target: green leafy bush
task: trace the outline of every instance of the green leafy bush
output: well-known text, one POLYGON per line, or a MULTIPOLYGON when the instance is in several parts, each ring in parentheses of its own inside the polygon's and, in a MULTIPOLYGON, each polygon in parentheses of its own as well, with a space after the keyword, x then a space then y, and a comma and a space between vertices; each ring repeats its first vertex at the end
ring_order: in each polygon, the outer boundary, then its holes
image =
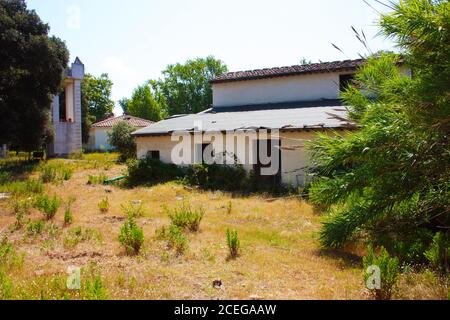
POLYGON ((162 183, 179 179, 183 176, 183 172, 180 168, 173 164, 166 164, 158 160, 156 160, 149 158, 138 160, 130 160, 127 162, 128 170, 128 184, 132 186, 144 184, 153 184, 162 183))
POLYGON ((106 213, 108 212, 110 207, 109 200, 107 197, 105 197, 98 203, 98 207, 101 213, 106 213))
POLYGON ((381 247, 379 256, 376 254, 372 246, 369 246, 367 255, 363 258, 364 278, 365 283, 367 284, 373 274, 369 273, 369 268, 374 266, 379 268, 381 280, 379 289, 375 288, 370 290, 371 294, 378 300, 390 300, 394 286, 395 286, 399 273, 399 262, 398 258, 391 258, 387 251, 384 247, 381 247))
POLYGON ((18 196, 24 196, 36 194, 41 194, 43 191, 43 185, 41 181, 29 179, 25 181, 14 181, 0 186, 0 193, 11 193, 18 196))
POLYGON ((26 230, 27 228, 27 234, 30 236, 34 236, 42 234, 42 233, 44 229, 45 225, 44 221, 40 220, 34 222, 32 221, 30 221, 27 225, 26 230))
POLYGON ((31 206, 31 202, 27 199, 23 199, 15 197, 11 199, 11 206, 13 210, 13 212, 16 218, 16 228, 21 228, 24 224, 24 220, 25 216, 29 215, 29 213, 31 206))
POLYGON ((101 185, 105 183, 105 182, 108 178, 106 174, 102 173, 98 175, 89 175, 88 178, 88 185, 101 185))
POLYGON ((174 249, 177 255, 182 255, 187 251, 188 247, 188 240, 184 234, 183 233, 183 229, 175 225, 170 225, 168 231, 168 248, 170 249, 174 249))
POLYGON ((127 254, 132 255, 137 255, 139 252, 144 241, 144 234, 142 229, 136 223, 135 219, 131 216, 129 216, 121 228, 119 236, 119 241, 125 248, 127 254))
POLYGON ((173 209, 169 214, 169 217, 173 225, 174 225, 182 229, 188 230, 192 232, 198 232, 200 223, 202 221, 204 214, 203 208, 193 209, 187 204, 183 204, 181 207, 173 209))
POLYGON ((44 214, 46 220, 51 220, 56 214, 61 204, 60 200, 56 195, 51 198, 46 195, 39 195, 35 201, 35 207, 39 210, 44 214))
POLYGON ((44 164, 41 168, 40 178, 42 182, 47 183, 49 183, 57 181, 66 181, 70 180, 73 174, 73 169, 67 165, 63 163, 53 163, 49 164, 44 164))
POLYGON ((137 129, 125 121, 120 121, 112 127, 111 132, 108 132, 108 140, 109 144, 117 150, 120 154, 120 160, 125 161, 136 156, 136 145, 135 140, 132 134, 137 129))
POLYGON ((71 229, 67 232, 63 240, 64 245, 67 247, 72 248, 76 246, 78 244, 85 241, 95 240, 99 241, 103 238, 101 234, 98 230, 89 228, 83 228, 79 226, 71 229))
POLYGON ((74 219, 71 207, 75 200, 74 198, 70 198, 65 205, 64 216, 64 223, 66 226, 72 224, 74 219))
POLYGON ((450 270, 450 240, 448 234, 441 232, 439 232, 434 235, 433 241, 429 249, 425 252, 425 256, 434 268, 439 271, 443 273, 448 273, 450 270))
POLYGON ((232 260, 233 259, 237 258, 239 255, 240 245, 240 241, 238 237, 238 233, 237 230, 230 231, 232 230, 228 229, 227 228, 226 236, 227 240, 227 244, 229 251, 229 256, 232 260))

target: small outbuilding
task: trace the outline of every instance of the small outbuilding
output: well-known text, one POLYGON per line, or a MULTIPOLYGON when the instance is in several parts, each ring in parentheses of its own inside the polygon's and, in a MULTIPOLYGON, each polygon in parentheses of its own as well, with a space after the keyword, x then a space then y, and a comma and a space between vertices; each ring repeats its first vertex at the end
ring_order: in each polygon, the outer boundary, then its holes
POLYGON ((123 115, 116 117, 111 117, 96 123, 92 124, 89 134, 89 139, 86 148, 89 151, 109 151, 113 149, 108 142, 108 134, 112 129, 113 126, 121 121, 126 121, 138 130, 149 126, 154 123, 148 120, 128 115, 123 115))

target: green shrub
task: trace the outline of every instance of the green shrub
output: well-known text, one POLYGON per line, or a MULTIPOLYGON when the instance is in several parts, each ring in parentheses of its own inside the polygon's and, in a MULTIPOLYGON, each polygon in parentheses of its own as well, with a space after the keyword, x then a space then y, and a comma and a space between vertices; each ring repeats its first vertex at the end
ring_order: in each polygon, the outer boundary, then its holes
POLYGON ((109 200, 107 197, 105 197, 98 203, 98 207, 101 213, 106 213, 108 212, 110 207, 109 200))
POLYGON ((168 248, 170 249, 174 249, 177 255, 182 255, 187 251, 188 247, 188 240, 184 234, 183 235, 183 230, 179 227, 175 225, 171 225, 169 226, 168 235, 168 248))
POLYGON ((169 217, 173 225, 174 225, 182 229, 188 230, 192 232, 198 232, 200 223, 203 218, 204 214, 204 210, 202 208, 194 209, 194 210, 188 205, 184 204, 180 207, 175 209, 171 212, 169 212, 169 217))
POLYGON ((1 185, 13 182, 13 178, 11 173, 9 172, 0 172, 0 185, 1 185))
POLYGON ((46 220, 52 220, 59 208, 61 203, 60 199, 56 196, 55 196, 51 198, 46 195, 40 195, 35 201, 35 207, 39 210, 44 214, 46 220))
POLYGON ((129 203, 121 205, 122 212, 127 216, 130 216, 134 218, 143 217, 145 213, 145 209, 142 203, 140 202, 136 203, 130 202, 129 203))
POLYGON ((3 270, 7 271, 11 269, 20 267, 22 265, 23 261, 23 255, 18 255, 13 245, 8 239, 5 235, 4 237, 0 239, 0 271, 3 270))
POLYGON ((46 164, 41 167, 41 172, 40 177, 41 181, 45 183, 49 183, 59 181, 66 181, 70 180, 73 174, 73 169, 67 165, 63 163, 52 163, 50 164, 46 164))
POLYGON ((112 127, 112 130, 108 134, 108 140, 109 144, 117 150, 120 154, 120 160, 125 161, 136 156, 136 145, 135 140, 132 134, 137 129, 125 121, 120 121, 112 127))
POLYGON ((42 233, 44 229, 45 225, 44 221, 40 220, 34 222, 30 221, 27 226, 27 234, 30 236, 34 236, 42 234, 42 233))
POLYGON ((43 191, 43 185, 41 181, 33 180, 28 180, 24 181, 16 181, 2 185, 0 185, 0 192, 3 193, 11 193, 15 195, 22 196, 24 196, 36 194, 41 194, 43 191))
POLYGON ((125 248, 127 254, 132 255, 137 255, 139 252, 144 241, 144 237, 143 230, 136 224, 135 220, 132 216, 128 216, 128 217, 124 224, 121 228, 119 236, 119 241, 125 248))
POLYGON ((65 236, 63 240, 64 245, 67 247, 72 248, 76 246, 78 244, 82 242, 92 240, 96 240, 100 241, 102 237, 99 231, 94 229, 89 228, 85 228, 85 229, 79 226, 71 229, 65 236))
POLYGON ((372 246, 368 246, 368 254, 363 258, 364 278, 365 283, 367 284, 373 274, 369 272, 369 267, 375 266, 379 268, 380 272, 381 279, 381 283, 380 289, 369 289, 372 295, 378 300, 390 300, 394 286, 395 286, 399 273, 399 262, 398 258, 391 258, 387 251, 384 247, 381 247, 379 255, 376 255, 374 250, 372 246))
POLYGON ((13 291, 13 286, 12 282, 6 274, 1 268, 0 271, 0 300, 7 300, 12 299, 13 291))
POLYGON ((31 204, 29 200, 27 199, 21 199, 15 197, 11 199, 11 206, 13 210, 13 212, 16 218, 16 228, 21 228, 24 224, 24 220, 25 216, 29 215, 30 207, 31 209, 31 204))
POLYGON ((180 168, 173 164, 166 164, 158 160, 147 158, 146 159, 136 160, 130 160, 127 162, 128 172, 128 178, 127 180, 128 184, 132 186, 144 184, 153 184, 166 182, 176 180, 182 177, 183 173, 180 168))
POLYGON ((70 198, 65 205, 64 216, 64 225, 70 225, 72 224, 74 220, 72 211, 71 207, 75 200, 74 198, 70 198))
POLYGON ((41 181, 45 183, 48 183, 56 181, 57 177, 56 169, 53 166, 47 165, 42 168, 40 176, 41 181))
POLYGON ((202 164, 200 165, 194 165, 189 167, 186 171, 184 181, 188 184, 198 186, 206 190, 218 190, 234 192, 249 192, 254 191, 250 182, 250 177, 245 170, 242 165, 226 165, 212 164, 210 165, 202 164))
POLYGON ((88 178, 88 185, 100 185, 104 184, 104 182, 109 178, 103 173, 102 173, 98 175, 89 175, 88 178))
POLYGON ((230 231, 232 230, 228 229, 227 228, 226 236, 227 240, 227 244, 229 251, 229 256, 232 260, 233 259, 237 258, 239 255, 240 245, 240 241, 238 237, 238 233, 237 230, 230 231))
POLYGON ((439 232, 434 235, 433 241, 428 251, 425 252, 425 256, 434 268, 439 271, 443 273, 449 272, 450 268, 450 240, 447 234, 439 232))
POLYGON ((98 273, 87 279, 86 280, 83 285, 82 290, 83 288, 83 294, 87 300, 104 300, 108 299, 108 293, 105 287, 102 279, 99 273, 98 273))

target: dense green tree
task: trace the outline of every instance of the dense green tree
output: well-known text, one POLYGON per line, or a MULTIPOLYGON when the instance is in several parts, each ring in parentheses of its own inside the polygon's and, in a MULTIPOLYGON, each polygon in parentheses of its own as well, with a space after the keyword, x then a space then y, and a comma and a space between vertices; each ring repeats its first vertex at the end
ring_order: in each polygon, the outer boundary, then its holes
POLYGON ((100 121, 112 115, 114 107, 114 102, 111 98, 111 90, 114 83, 109 79, 108 74, 102 74, 98 77, 88 74, 86 74, 82 84, 82 95, 83 109, 88 110, 88 117, 83 117, 86 121, 90 120, 95 122, 100 121))
POLYGON ((211 56, 189 60, 184 64, 176 63, 178 64, 170 65, 163 71, 163 77, 154 84, 159 88, 166 98, 169 115, 180 114, 197 113, 209 108, 212 106, 212 89, 210 83, 211 79, 227 71, 227 66, 220 60, 218 60, 211 56))
MULTIPOLYGON (((402 50, 402 56, 383 54, 369 58, 367 65, 357 74, 354 84, 343 93, 343 98, 351 107, 350 117, 358 126, 359 130, 331 137, 323 135, 311 145, 314 163, 319 174, 310 191, 311 200, 328 208, 328 214, 321 233, 321 240, 325 247, 340 248, 349 241, 362 238, 386 247, 403 260, 425 261, 425 252, 431 245, 438 232, 450 233, 450 150, 449 146, 450 124, 450 5, 449 1, 429 0, 404 0, 394 5, 394 12, 382 16, 380 25, 384 35, 393 38, 402 50), (398 67, 400 62, 412 70, 412 77, 408 77, 398 67)), ((434 251, 449 252, 444 249, 434 251)))
POLYGON ((136 145, 135 140, 132 134, 137 129, 125 121, 121 121, 115 124, 110 132, 108 132, 108 140, 109 144, 117 150, 120 154, 120 160, 124 161, 131 158, 135 157, 136 153, 136 145))
POLYGON ((165 111, 167 107, 166 104, 165 97, 158 91, 154 81, 148 81, 142 85, 138 86, 134 91, 130 99, 125 98, 119 101, 124 113, 130 115, 157 122, 164 118, 166 114, 165 111))
POLYGON ((49 115, 52 96, 58 93, 61 87, 63 71, 67 66, 69 54, 64 42, 57 38, 48 36, 49 26, 41 21, 35 11, 27 9, 25 1, 21 0, 0 0, 0 7, 0 144, 4 143, 25 151, 30 151, 40 148, 52 135, 49 115))

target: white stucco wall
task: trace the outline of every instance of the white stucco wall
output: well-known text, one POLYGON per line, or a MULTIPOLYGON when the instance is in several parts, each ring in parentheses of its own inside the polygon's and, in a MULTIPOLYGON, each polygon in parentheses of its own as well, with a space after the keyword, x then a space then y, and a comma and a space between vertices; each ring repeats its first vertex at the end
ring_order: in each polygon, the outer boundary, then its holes
POLYGON ((109 151, 113 148, 109 145, 108 140, 108 134, 111 130, 111 128, 102 128, 94 127, 96 128, 91 128, 89 134, 89 139, 87 145, 87 149, 90 151, 109 151))
MULTIPOLYGON (((281 176, 283 184, 294 186, 304 185, 306 177, 305 173, 305 169, 310 163, 310 155, 305 146, 305 141, 314 140, 318 133, 311 131, 302 131, 300 132, 284 132, 280 133, 281 147, 281 176)), ((178 143, 171 140, 171 136, 159 136, 157 137, 136 137, 137 149, 137 154, 138 158, 145 158, 149 151, 160 151, 160 160, 166 163, 172 163, 172 151, 178 143)), ((256 139, 246 139, 244 143, 237 144, 241 150, 250 150, 249 144, 253 142, 256 139)), ((246 165, 243 167, 248 171, 253 170, 253 165, 246 165)), ((190 152, 194 153, 193 147, 190 152)), ((332 135, 332 130, 328 132, 332 135)), ((208 142, 207 138, 204 142, 208 142)))
POLYGON ((324 99, 337 99, 339 94, 339 75, 344 73, 325 73, 321 74, 315 74, 264 79, 248 81, 243 81, 213 84, 213 107, 221 107, 259 104, 298 101, 314 101, 324 99))

